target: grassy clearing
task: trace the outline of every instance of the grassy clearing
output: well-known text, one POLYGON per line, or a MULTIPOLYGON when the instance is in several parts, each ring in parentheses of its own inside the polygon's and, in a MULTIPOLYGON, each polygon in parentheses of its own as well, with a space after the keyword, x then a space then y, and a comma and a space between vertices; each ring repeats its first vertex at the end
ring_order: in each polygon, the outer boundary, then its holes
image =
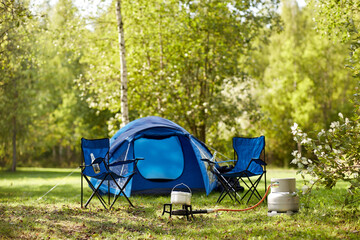
MULTIPOLYGON (((80 209, 80 174, 78 170, 64 180, 63 178, 71 173, 74 169, 58 169, 20 168, 17 173, 0 172, 0 239, 81 239, 98 238, 121 239, 295 239, 360 239, 360 217, 359 208, 347 209, 342 206, 343 197, 346 192, 346 184, 339 184, 333 191, 320 188, 313 190, 313 197, 308 201, 301 199, 302 206, 298 214, 291 216, 286 215, 271 217, 267 217, 267 207, 264 203, 254 210, 237 213, 222 212, 218 214, 195 215, 195 221, 186 221, 186 218, 174 216, 171 220, 166 216, 161 216, 163 204, 170 202, 170 196, 132 196, 131 200, 137 208, 129 208, 127 202, 123 199, 119 199, 115 205, 115 209, 110 212, 103 210, 99 202, 95 198, 88 209, 80 209), (60 181, 64 181, 43 198, 39 200, 45 193, 60 181)), ((214 206, 219 193, 214 192, 208 196, 197 192, 192 198, 193 209, 224 208, 244 208, 247 206, 234 204, 229 200, 223 201, 221 205, 214 206)), ((301 178, 292 170, 270 169, 268 173, 268 183, 272 177, 298 177, 297 187, 301 189, 302 183, 301 178)))

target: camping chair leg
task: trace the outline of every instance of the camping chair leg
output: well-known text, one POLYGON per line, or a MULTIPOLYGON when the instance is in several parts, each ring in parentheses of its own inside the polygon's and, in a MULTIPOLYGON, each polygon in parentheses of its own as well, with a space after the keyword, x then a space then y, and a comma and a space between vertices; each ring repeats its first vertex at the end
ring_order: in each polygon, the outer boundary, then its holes
MULTIPOLYGON (((255 189, 254 189, 256 193, 255 192, 255 196, 257 194, 259 200, 261 200, 262 197, 260 193, 258 192, 257 187, 259 184, 263 175, 261 175, 255 183, 256 184, 255 189)), ((265 191, 266 193, 266 190, 265 191)))
POLYGON ((248 189, 248 191, 246 191, 246 193, 242 196, 241 200, 243 200, 247 195, 252 187, 253 186, 248 186, 250 185, 241 178, 239 178, 244 184, 248 189))
POLYGON ((217 203, 221 203, 221 202, 225 197, 227 195, 229 195, 229 196, 231 199, 232 201, 233 199, 231 195, 232 194, 227 194, 229 193, 227 191, 223 190, 222 191, 219 196, 217 200, 217 203))
POLYGON ((239 179, 237 178, 235 178, 235 180, 231 185, 232 190, 233 188, 233 192, 234 196, 233 196, 238 203, 240 204, 241 198, 238 194, 236 190, 237 188, 237 186, 235 186, 239 183, 239 179))
MULTIPOLYGON (((107 177, 105 177, 98 186, 93 192, 92 194, 88 200, 85 205, 85 209, 90 202, 94 196, 96 194, 104 208, 107 209, 104 203, 102 202, 104 201, 101 196, 98 192, 99 189, 102 184, 106 178, 107 177)), ((92 186, 91 184, 90 186, 92 186)))
MULTIPOLYGON (((95 192, 97 197, 98 197, 99 201, 101 202, 103 206, 106 205, 106 201, 103 198, 95 188, 88 178, 87 178, 85 174, 84 177, 91 189, 92 189, 93 193, 95 192)), ((102 184, 98 185, 101 186, 101 185, 102 184)), ((86 206, 85 207, 86 209, 86 206)))
POLYGON ((218 178, 218 179, 223 187, 224 188, 221 193, 217 201, 217 203, 219 203, 224 199, 226 195, 229 195, 231 199, 232 200, 236 199, 235 200, 239 203, 240 203, 238 199, 235 197, 237 196, 236 189, 234 189, 234 186, 229 183, 221 174, 216 168, 213 168, 213 172, 218 178), (234 197, 234 199, 232 198, 234 197))
MULTIPOLYGON (((218 178, 221 183, 223 187, 223 190, 222 190, 220 195, 217 201, 217 203, 220 203, 228 193, 229 191, 233 191, 233 189, 231 189, 231 187, 230 183, 225 180, 227 179, 222 179, 224 178, 220 175, 218 178)), ((229 195, 231 199, 232 201, 233 199, 230 193, 229 195)))
POLYGON ((263 175, 263 174, 254 182, 251 181, 250 177, 246 176, 250 184, 248 185, 241 177, 240 179, 246 186, 248 189, 248 190, 243 196, 241 200, 245 198, 246 197, 249 192, 250 194, 250 195, 247 201, 248 204, 253 195, 257 197, 260 201, 262 197, 261 196, 257 189, 257 187, 260 182, 263 175))
POLYGON ((217 201, 217 203, 221 203, 222 199, 223 200, 228 194, 229 196, 233 202, 235 199, 238 203, 239 202, 236 197, 233 198, 232 194, 228 193, 230 192, 224 191, 220 194, 220 195, 217 201))
POLYGON ((107 208, 106 209, 106 204, 105 202, 101 196, 98 192, 99 189, 103 181, 102 181, 96 189, 92 188, 93 189, 93 193, 92 194, 88 200, 85 204, 84 208, 87 208, 87 206, 95 195, 95 193, 98 198, 100 202, 106 210, 107 208))
POLYGON ((228 194, 228 192, 227 192, 223 189, 220 195, 217 200, 217 203, 221 203, 221 202, 225 197, 226 195, 230 195, 229 196, 231 199, 232 200, 234 199, 232 198, 231 194, 228 194))
POLYGON ((239 202, 236 197, 236 191, 230 183, 229 182, 230 187, 227 189, 224 188, 224 189, 221 193, 217 201, 217 203, 220 203, 228 194, 232 201, 236 200, 238 202, 239 202))
POLYGON ((115 196, 115 198, 112 203, 109 209, 110 210, 120 195, 122 193, 129 203, 131 207, 135 207, 134 206, 126 195, 124 191, 125 188, 135 173, 134 173, 130 175, 125 183, 123 188, 122 189, 116 181, 114 177, 110 174, 111 177, 114 181, 118 188, 119 188, 120 192, 119 194, 115 196))
POLYGON ((115 184, 116 184, 120 191, 121 192, 117 195, 116 196, 110 208, 111 208, 116 201, 117 199, 120 195, 122 193, 130 205, 131 207, 135 207, 134 206, 127 196, 126 195, 124 191, 125 188, 131 179, 134 174, 133 172, 133 174, 129 176, 122 189, 121 187, 120 187, 118 183, 117 183, 113 177, 114 176, 110 176, 114 179, 115 184))
MULTIPOLYGON (((218 198, 216 203, 220 203, 227 194, 225 191, 225 189, 223 189, 220 194, 218 198)), ((233 200, 231 196, 232 195, 229 195, 232 200, 233 200)))
POLYGON ((110 180, 106 181, 108 182, 108 205, 110 205, 110 180))
MULTIPOLYGON (((266 175, 266 170, 264 171, 265 183, 265 190, 264 188, 265 194, 267 190, 267 186, 266 175)), ((266 203, 267 201, 267 195, 265 201, 266 203)))
POLYGON ((83 169, 81 169, 81 208, 83 208, 83 169))
MULTIPOLYGON (((257 179, 257 180, 254 184, 254 192, 255 190, 254 194, 257 195, 257 196, 260 201, 262 197, 260 193, 258 192, 257 187, 259 184, 262 178, 263 174, 257 179)), ((266 193, 266 190, 265 191, 266 193)))
POLYGON ((236 190, 236 181, 239 181, 237 180, 232 184, 231 184, 228 182, 227 181, 228 187, 228 188, 222 191, 222 192, 219 197, 217 201, 217 203, 220 203, 226 196, 227 194, 234 202, 234 200, 240 204, 239 198, 240 200, 241 198, 238 194, 236 190))
POLYGON ((253 183, 252 182, 249 177, 249 181, 250 181, 252 185, 250 189, 248 190, 251 191, 250 197, 248 198, 247 203, 248 203, 253 195, 256 197, 260 200, 261 200, 261 196, 259 192, 257 190, 257 188, 256 188, 260 181, 261 177, 259 178, 253 183))
POLYGON ((219 203, 225 198, 226 194, 227 196, 228 194, 232 201, 233 199, 234 201, 233 197, 234 197, 236 201, 236 191, 233 187, 224 177, 220 175, 219 179, 224 188, 221 193, 217 201, 217 203, 219 203), (235 195, 232 195, 233 194, 235 195))

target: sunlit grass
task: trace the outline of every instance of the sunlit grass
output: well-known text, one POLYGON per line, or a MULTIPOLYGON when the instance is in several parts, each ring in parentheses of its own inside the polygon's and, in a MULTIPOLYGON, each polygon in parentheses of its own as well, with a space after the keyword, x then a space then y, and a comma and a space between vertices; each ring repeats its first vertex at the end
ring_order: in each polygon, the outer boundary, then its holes
MULTIPOLYGON (((42 239, 46 238, 57 239, 81 239, 98 238, 121 239, 245 239, 253 238, 265 239, 359 239, 360 232, 359 208, 344 208, 342 204, 346 191, 346 184, 340 184, 333 190, 318 188, 313 190, 313 196, 305 206, 305 199, 301 196, 302 206, 298 214, 291 216, 284 215, 273 217, 267 217, 267 205, 263 204, 254 210, 245 212, 222 212, 210 214, 196 215, 194 221, 186 221, 186 218, 175 216, 169 220, 168 215, 162 216, 163 203, 170 203, 170 195, 158 196, 132 196, 131 200, 136 208, 130 208, 124 199, 120 198, 111 212, 103 210, 97 198, 93 200, 87 209, 80 209, 80 169, 62 169, 20 168, 17 173, 5 172, 0 172, 0 218, 2 222, 0 226, 0 238, 42 239), (58 186, 44 196, 54 185, 58 186)), ((235 209, 248 207, 244 204, 239 205, 226 198, 219 206, 214 205, 219 193, 213 192, 208 196, 204 193, 195 193, 192 198, 192 204, 194 209, 230 208, 235 209)), ((297 188, 301 188, 303 183, 301 177, 297 175, 295 170, 269 169, 267 179, 269 185, 271 178, 278 178, 297 177, 297 188)), ((91 195, 89 190, 86 186, 86 196, 91 195)), ((263 182, 260 191, 264 193, 263 182)), ((249 205, 256 204, 253 199, 249 205)))

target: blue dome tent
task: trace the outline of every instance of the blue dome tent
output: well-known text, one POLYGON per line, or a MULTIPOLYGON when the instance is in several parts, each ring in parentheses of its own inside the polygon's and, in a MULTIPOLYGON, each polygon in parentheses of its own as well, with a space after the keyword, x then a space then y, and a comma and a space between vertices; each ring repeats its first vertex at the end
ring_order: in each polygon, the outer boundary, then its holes
MULTIPOLYGON (((201 161, 202 157, 210 159, 212 155, 205 145, 193 136, 183 128, 169 120, 159 117, 152 116, 150 117, 141 118, 131 122, 117 132, 110 140, 110 150, 109 154, 111 163, 139 157, 145 158, 137 163, 137 172, 124 191, 127 196, 138 193, 143 194, 160 194, 169 193, 176 184, 183 183, 190 187, 194 191, 205 191, 207 195, 216 187, 217 183, 216 178, 211 172, 206 162, 201 161)), ((133 170, 133 166, 127 164, 112 168, 112 171, 122 174, 133 170)), ((118 194, 117 190, 111 184, 110 192, 114 194, 118 194)), ((100 190, 106 193, 108 188, 107 186, 102 186, 100 190)))

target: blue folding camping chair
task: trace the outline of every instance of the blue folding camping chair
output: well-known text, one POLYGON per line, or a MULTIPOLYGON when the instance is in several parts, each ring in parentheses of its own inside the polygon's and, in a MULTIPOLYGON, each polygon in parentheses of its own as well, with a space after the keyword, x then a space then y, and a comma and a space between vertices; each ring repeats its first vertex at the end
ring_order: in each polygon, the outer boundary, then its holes
POLYGON ((234 137, 233 140, 234 155, 236 155, 236 161, 235 165, 233 169, 227 172, 220 174, 232 184, 229 192, 229 188, 225 188, 222 192, 217 201, 219 204, 228 194, 232 199, 232 196, 235 196, 235 200, 237 195, 230 191, 235 191, 240 180, 248 189, 242 197, 241 200, 245 198, 250 193, 247 204, 253 196, 254 196, 261 200, 261 196, 257 189, 261 179, 264 175, 265 183, 265 192, 266 190, 266 172, 265 151, 265 136, 261 136, 256 138, 250 138, 234 137))
POLYGON ((120 161, 112 163, 109 163, 109 148, 110 146, 108 138, 90 140, 82 138, 81 141, 81 146, 82 150, 83 160, 81 167, 81 207, 83 207, 83 177, 85 179, 92 190, 93 191, 90 197, 85 204, 85 209, 95 195, 96 195, 105 209, 109 206, 109 210, 111 209, 118 198, 122 194, 132 207, 134 207, 130 200, 126 195, 124 191, 127 185, 135 174, 135 170, 136 166, 138 160, 143 160, 139 158, 131 160, 120 161), (125 164, 133 164, 134 171, 123 175, 111 171, 111 167, 125 164), (109 181, 107 182, 108 188, 108 203, 104 200, 101 194, 100 188, 105 181, 109 181), (118 190, 118 194, 114 195, 114 199, 110 205, 110 182, 113 181, 118 190), (125 179, 125 183, 120 186, 117 181, 117 179, 125 179), (89 178, 98 179, 94 187, 94 185, 89 178))

